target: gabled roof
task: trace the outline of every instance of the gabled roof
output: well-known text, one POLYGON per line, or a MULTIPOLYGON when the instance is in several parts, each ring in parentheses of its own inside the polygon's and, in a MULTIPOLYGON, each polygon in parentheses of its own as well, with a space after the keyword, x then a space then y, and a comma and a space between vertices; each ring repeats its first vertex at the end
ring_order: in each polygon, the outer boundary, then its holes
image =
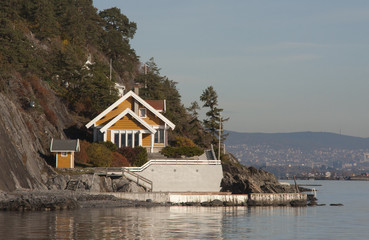
POLYGON ((84 126, 88 128, 96 124, 97 120, 98 121, 108 113, 111 111, 124 101, 130 97, 132 97, 137 101, 148 109, 153 113, 159 118, 167 124, 170 128, 174 129, 175 125, 160 113, 144 100, 132 91, 130 91, 127 93, 110 106, 96 117, 84 126))
POLYGON ((147 100, 145 101, 149 104, 155 109, 160 112, 165 112, 166 110, 166 100, 147 100))
POLYGON ((66 140, 54 139, 54 137, 51 141, 50 150, 52 152, 76 152, 80 150, 79 140, 66 140))
POLYGON ((136 120, 144 126, 152 133, 156 133, 156 130, 151 127, 148 123, 141 119, 138 115, 134 113, 131 109, 128 108, 121 113, 111 120, 110 120, 108 124, 107 124, 99 130, 101 131, 99 132, 104 132, 110 127, 123 117, 128 114, 135 118, 136 120))

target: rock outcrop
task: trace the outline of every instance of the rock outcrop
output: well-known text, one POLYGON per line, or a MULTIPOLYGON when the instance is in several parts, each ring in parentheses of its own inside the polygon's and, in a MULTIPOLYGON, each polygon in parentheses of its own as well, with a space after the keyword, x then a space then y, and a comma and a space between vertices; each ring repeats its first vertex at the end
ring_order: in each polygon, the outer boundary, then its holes
POLYGON ((129 180, 123 177, 113 179, 109 177, 95 175, 93 174, 83 174, 75 175, 61 174, 50 177, 46 184, 49 190, 53 191, 58 190, 69 190, 79 192, 99 192, 103 193, 108 192, 145 192, 144 188, 129 180))
POLYGON ((253 167, 247 167, 240 164, 233 157, 230 162, 222 164, 224 176, 221 183, 221 192, 231 192, 235 194, 262 193, 292 193, 296 191, 292 186, 281 185, 273 174, 253 167))

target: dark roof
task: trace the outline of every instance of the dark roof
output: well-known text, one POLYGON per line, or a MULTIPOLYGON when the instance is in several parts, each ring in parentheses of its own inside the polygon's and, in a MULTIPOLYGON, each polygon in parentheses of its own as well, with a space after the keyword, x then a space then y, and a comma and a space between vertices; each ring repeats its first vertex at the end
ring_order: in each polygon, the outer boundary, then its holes
POLYGON ((79 151, 79 140, 68 140, 52 139, 50 149, 51 152, 74 152, 79 151))
POLYGON ((166 108, 165 104, 166 106, 165 100, 145 100, 147 103, 151 105, 154 109, 158 111, 162 111, 165 112, 166 108))

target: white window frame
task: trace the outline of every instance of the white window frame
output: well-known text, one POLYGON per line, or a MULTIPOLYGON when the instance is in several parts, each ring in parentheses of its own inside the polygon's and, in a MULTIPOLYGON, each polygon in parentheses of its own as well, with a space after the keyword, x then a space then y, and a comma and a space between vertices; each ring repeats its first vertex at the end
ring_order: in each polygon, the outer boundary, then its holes
POLYGON ((121 138, 122 134, 125 134, 126 140, 125 138, 126 145, 127 147, 128 141, 128 134, 132 134, 132 146, 134 149, 135 145, 135 135, 138 131, 139 135, 139 146, 142 146, 142 134, 145 133, 150 133, 149 131, 143 130, 111 130, 111 139, 110 139, 112 143, 116 144, 115 141, 115 134, 119 134, 119 140, 118 138, 119 143, 118 144, 118 148, 122 147, 121 142, 121 138))
POLYGON ((147 116, 147 109, 145 108, 139 108, 139 117, 144 118, 148 117, 147 116), (143 112, 141 112, 141 110, 144 110, 144 115, 143 113, 142 115, 143 112))
POLYGON ((63 157, 67 157, 68 155, 68 153, 66 152, 61 152, 61 156, 63 157))
POLYGON ((157 132, 154 135, 154 144, 165 144, 166 142, 166 130, 165 132, 166 128, 164 127, 158 126, 154 126, 154 128, 157 132), (159 135, 159 130, 162 130, 163 132, 163 138, 162 136, 163 142, 160 142, 161 135, 159 135), (157 133, 158 135, 158 142, 155 141, 155 137, 157 133))

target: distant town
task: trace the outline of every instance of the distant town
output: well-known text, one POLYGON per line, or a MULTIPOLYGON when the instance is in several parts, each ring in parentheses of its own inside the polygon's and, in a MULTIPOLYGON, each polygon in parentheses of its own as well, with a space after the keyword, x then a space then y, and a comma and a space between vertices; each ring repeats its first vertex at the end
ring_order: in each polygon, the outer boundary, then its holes
POLYGON ((247 166, 254 166, 271 172, 280 178, 290 178, 294 176, 301 178, 330 179, 342 179, 357 176, 369 176, 369 148, 357 149, 351 149, 336 147, 323 147, 319 146, 307 149, 306 148, 285 146, 278 146, 271 144, 243 144, 239 144, 227 144, 226 149, 231 153, 243 164, 247 166))

